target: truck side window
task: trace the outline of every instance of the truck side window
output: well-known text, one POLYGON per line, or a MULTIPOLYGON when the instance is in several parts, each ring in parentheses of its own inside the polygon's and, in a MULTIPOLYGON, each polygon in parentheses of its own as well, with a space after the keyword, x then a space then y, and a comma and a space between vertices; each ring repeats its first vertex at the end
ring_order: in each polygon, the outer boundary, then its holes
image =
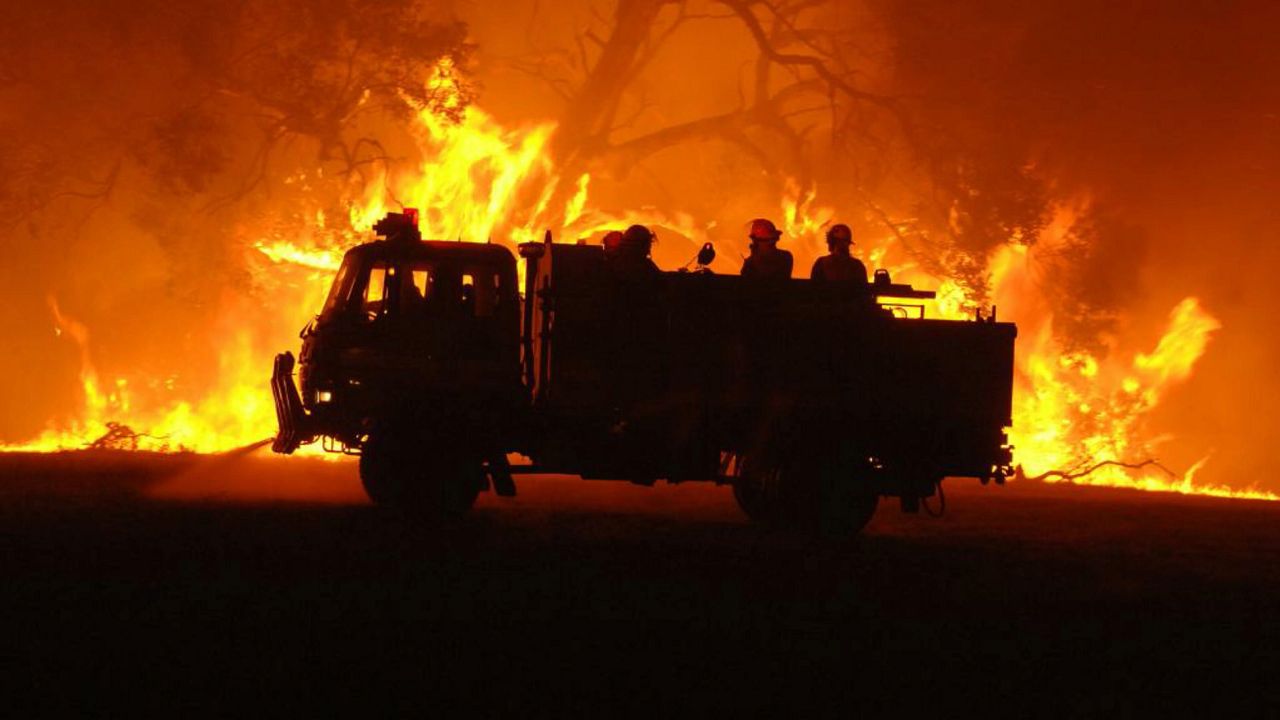
POLYGON ((371 320, 382 314, 386 308, 385 297, 387 282, 388 268, 385 262, 378 262, 371 266, 363 297, 362 308, 367 317, 371 320))
POLYGON ((464 273, 461 277, 460 300, 464 313, 468 315, 476 315, 477 313, 475 278, 471 273, 464 273))
POLYGON ((401 291, 401 310, 408 313, 417 313, 424 309, 433 298, 433 290, 435 281, 434 270, 428 265, 424 263, 413 263, 402 266, 401 291))
POLYGON ((430 297, 429 288, 430 274, 429 270, 424 267, 420 269, 416 267, 412 272, 412 284, 424 299, 430 297))
POLYGON ((345 307, 350 294, 355 275, 352 271, 353 260, 346 258, 339 269, 321 313, 332 313, 340 307, 345 307))
POLYGON ((478 317, 487 317, 493 315, 498 295, 497 285, 498 279, 497 274, 485 268, 468 268, 467 272, 462 275, 462 304, 466 313, 478 317))

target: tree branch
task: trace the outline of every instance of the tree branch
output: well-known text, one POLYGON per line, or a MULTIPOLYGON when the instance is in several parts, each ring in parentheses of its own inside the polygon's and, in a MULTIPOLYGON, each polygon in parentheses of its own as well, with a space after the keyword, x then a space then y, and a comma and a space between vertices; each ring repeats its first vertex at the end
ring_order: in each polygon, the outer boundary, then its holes
POLYGON ((1033 476, 1026 476, 1020 464, 1015 471, 1015 478, 1020 480, 1041 481, 1056 477, 1069 482, 1085 477, 1104 467, 1112 466, 1135 470, 1150 466, 1154 467, 1162 471, 1172 478, 1176 478, 1177 474, 1153 458, 1149 458, 1140 462, 1132 463, 1112 460, 1100 461, 1093 464, 1082 470, 1074 471, 1052 470, 1033 476))
POLYGON ((752 2, 744 0, 716 0, 734 12, 748 29, 761 53, 775 64, 792 67, 805 67, 810 69, 829 85, 852 99, 873 104, 890 112, 898 121, 908 139, 914 138, 914 129, 900 104, 893 98, 863 91, 853 86, 843 78, 830 70, 822 59, 807 55, 780 52, 770 40, 759 19, 751 9, 752 2))

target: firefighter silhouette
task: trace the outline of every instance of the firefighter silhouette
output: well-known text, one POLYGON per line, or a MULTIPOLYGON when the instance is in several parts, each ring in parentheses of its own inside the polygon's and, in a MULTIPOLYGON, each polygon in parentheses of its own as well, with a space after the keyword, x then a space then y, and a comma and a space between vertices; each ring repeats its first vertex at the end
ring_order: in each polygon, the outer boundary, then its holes
POLYGON ((829 229, 826 237, 829 254, 816 260, 812 268, 810 276, 813 280, 826 283, 845 283, 865 285, 868 281, 866 267, 861 261, 850 254, 850 249, 853 244, 851 229, 846 224, 836 224, 829 229))
POLYGON ((631 226, 615 240, 616 248, 610 253, 606 244, 606 257, 614 274, 621 276, 646 276, 658 273, 659 269, 649 256, 656 235, 646 226, 637 224, 631 226))
POLYGON ((602 243, 606 259, 613 259, 617 254, 623 238, 623 232, 614 230, 606 233, 603 239, 602 243))
POLYGON ((777 248, 781 233, 769 219, 760 218, 752 221, 749 237, 750 241, 750 254, 745 260, 741 272, 741 276, 761 279, 785 279, 791 277, 794 260, 791 252, 777 248))

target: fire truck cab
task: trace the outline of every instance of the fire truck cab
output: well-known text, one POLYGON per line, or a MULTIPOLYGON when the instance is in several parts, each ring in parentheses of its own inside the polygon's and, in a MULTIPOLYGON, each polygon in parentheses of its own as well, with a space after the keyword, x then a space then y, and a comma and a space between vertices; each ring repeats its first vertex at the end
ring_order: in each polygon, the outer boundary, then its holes
POLYGON ((865 525, 881 496, 899 497, 908 511, 936 492, 944 476, 1004 480, 1010 458, 1004 430, 1010 423, 1015 326, 990 319, 968 322, 906 318, 882 305, 886 299, 923 299, 933 294, 879 279, 869 287, 829 287, 802 280, 762 282, 736 276, 676 272, 627 277, 613 273, 600 247, 542 242, 519 247, 525 266, 522 302, 514 255, 503 246, 419 240, 412 213, 390 215, 378 227, 385 238, 348 251, 321 312, 303 331, 298 388, 291 353, 277 356, 272 382, 280 429, 273 448, 283 454, 321 438, 328 450, 359 454, 362 483, 374 502, 431 517, 462 514, 485 488, 513 494, 512 473, 559 473, 639 483, 705 481, 731 484, 741 508, 756 521, 846 534, 865 525), (528 461, 509 465, 513 453, 528 461))

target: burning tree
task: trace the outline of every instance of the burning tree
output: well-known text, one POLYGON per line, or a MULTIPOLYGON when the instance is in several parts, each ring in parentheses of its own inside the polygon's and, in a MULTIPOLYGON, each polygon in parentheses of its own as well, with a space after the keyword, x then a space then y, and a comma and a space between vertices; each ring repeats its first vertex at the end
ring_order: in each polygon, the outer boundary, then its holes
POLYGON ((850 13, 840 4, 802 0, 771 2, 760 0, 620 0, 611 15, 599 15, 574 49, 556 48, 517 57, 513 65, 546 83, 563 100, 553 150, 566 178, 588 173, 622 179, 647 159, 671 148, 713 141, 733 147, 774 180, 773 193, 781 195, 787 182, 797 198, 809 197, 819 185, 828 201, 861 210, 859 220, 869 232, 892 232, 918 264, 937 275, 957 279, 972 306, 989 299, 988 259, 995 250, 1011 241, 1033 244, 1051 209, 1043 180, 1014 152, 994 153, 957 130, 931 98, 875 89, 886 84, 876 35, 886 29, 871 13, 850 13), (731 29, 748 39, 756 54, 747 64, 736 103, 698 117, 668 124, 645 117, 651 108, 641 76, 676 33, 696 23, 731 29))
POLYGON ((439 8, 417 0, 290 2, 199 0, 173 7, 121 8, 55 0, 47 4, 8 4, 0 13, 0 236, 17 253, 4 263, 2 280, 12 292, 6 334, 26 338, 42 355, 67 359, 35 365, 15 359, 0 375, 6 396, 29 398, 30 418, 4 417, 0 432, 10 436, 32 432, 36 416, 67 412, 71 399, 41 391, 74 371, 76 357, 45 322, 50 294, 90 326, 116 329, 95 334, 94 355, 151 379, 131 386, 135 403, 162 403, 165 396, 198 394, 209 378, 224 373, 227 314, 248 312, 261 285, 244 262, 262 216, 292 215, 291 197, 332 206, 373 167, 410 148, 400 129, 419 106, 457 118, 474 95, 465 73, 470 52, 465 27, 439 8), (229 293, 251 301, 230 308, 229 293), (445 65, 454 71, 425 83, 445 65))

